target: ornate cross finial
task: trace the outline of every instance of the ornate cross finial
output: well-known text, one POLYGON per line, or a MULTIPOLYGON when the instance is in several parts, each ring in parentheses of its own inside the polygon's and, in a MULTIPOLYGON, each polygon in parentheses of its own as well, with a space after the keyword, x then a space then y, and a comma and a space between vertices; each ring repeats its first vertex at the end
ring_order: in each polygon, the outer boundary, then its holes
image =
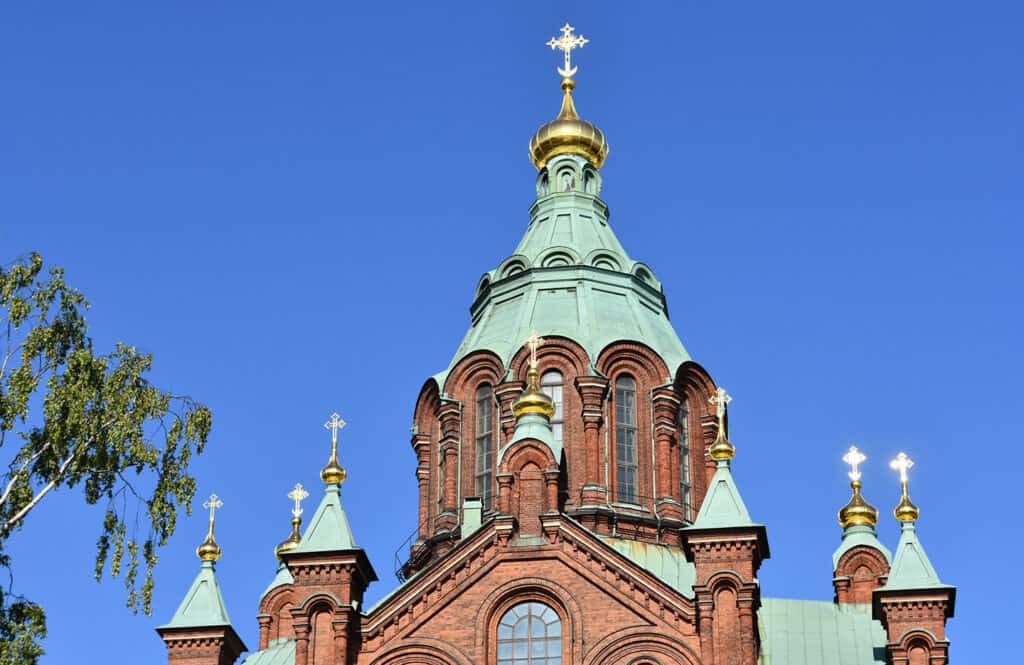
POLYGON ((214 517, 215 511, 223 506, 223 503, 216 494, 212 494, 207 501, 203 503, 203 507, 210 510, 210 520, 211 528, 214 521, 214 517))
POLYGON ((300 483, 297 483, 293 489, 289 492, 287 496, 294 501, 294 507, 292 511, 293 517, 300 517, 303 511, 301 507, 301 502, 310 495, 309 494, 300 483))
POLYGON ((566 78, 572 77, 576 72, 578 68, 571 65, 571 51, 576 48, 582 48, 589 40, 580 35, 573 35, 574 27, 567 23, 561 28, 562 36, 552 39, 546 44, 553 49, 561 49, 564 53, 564 68, 558 68, 559 74, 566 78))
POLYGON ((526 341, 526 345, 530 350, 530 368, 537 369, 537 350, 544 342, 543 338, 539 337, 536 331, 532 330, 526 341))
POLYGON ((337 437, 338 431, 342 429, 346 426, 346 422, 340 418, 339 414, 335 412, 331 415, 330 420, 325 423, 324 427, 332 431, 332 443, 335 447, 337 443, 337 437))
POLYGON ((848 475, 852 482, 859 481, 862 475, 858 467, 866 460, 866 456, 858 450, 857 446, 851 446, 846 454, 841 458, 844 462, 851 466, 851 470, 848 475))
POLYGON ((724 388, 718 387, 715 393, 709 398, 708 402, 716 407, 716 413, 717 417, 720 421, 724 418, 726 411, 726 406, 734 399, 728 394, 724 388))
POLYGON ((890 468, 899 472, 901 483, 905 485, 908 481, 908 470, 915 464, 905 453, 901 452, 890 463, 890 468))

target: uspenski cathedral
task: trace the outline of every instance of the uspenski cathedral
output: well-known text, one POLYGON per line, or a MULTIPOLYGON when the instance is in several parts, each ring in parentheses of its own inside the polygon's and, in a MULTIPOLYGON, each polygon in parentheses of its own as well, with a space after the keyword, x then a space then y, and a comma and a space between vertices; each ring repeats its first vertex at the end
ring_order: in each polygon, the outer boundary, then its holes
POLYGON ((530 139, 529 154, 538 172, 528 226, 515 251, 479 280, 470 309, 470 327, 447 368, 427 380, 416 398, 411 443, 419 492, 418 529, 399 573, 400 585, 373 606, 363 606, 364 591, 379 578, 345 516, 341 490, 346 474, 337 456, 337 433, 344 423, 335 414, 327 424, 333 440, 318 507, 303 529, 301 502, 309 493, 297 485, 291 535, 277 547, 277 572, 258 599, 259 643, 247 648, 231 625, 217 580, 213 512, 220 502, 211 496, 209 532, 198 550, 199 572, 171 620, 156 630, 167 645, 169 665, 232 665, 244 654, 244 665, 941 665, 949 662, 945 621, 954 614, 955 588, 941 582, 915 530, 919 511, 908 496, 908 472, 913 462, 902 453, 892 463, 903 492, 894 514, 903 529, 893 551, 876 538, 877 511, 862 497, 859 467, 865 457, 854 447, 846 455, 853 496, 837 514, 842 536, 832 558, 833 601, 775 599, 758 584, 758 569, 770 555, 767 527, 755 521, 741 497, 742 475, 732 476, 736 449, 728 439, 727 394, 686 351, 669 320, 664 290, 653 269, 629 256, 609 225, 600 170, 609 152, 603 132, 576 112, 571 52, 588 42, 568 25, 548 45, 563 52, 561 110, 530 139))

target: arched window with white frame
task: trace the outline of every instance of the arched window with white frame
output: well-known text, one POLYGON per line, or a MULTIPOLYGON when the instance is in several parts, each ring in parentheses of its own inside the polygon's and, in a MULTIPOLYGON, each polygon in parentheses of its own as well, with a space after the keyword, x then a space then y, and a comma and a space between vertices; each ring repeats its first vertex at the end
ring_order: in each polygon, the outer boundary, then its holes
POLYGON ((616 472, 615 497, 616 501, 634 504, 638 502, 637 490, 638 448, 637 442, 638 434, 638 422, 636 397, 637 391, 635 379, 627 375, 620 375, 615 382, 615 426, 616 472))
POLYGON ((560 616, 550 607, 540 602, 530 601, 517 604, 508 610, 502 617, 497 628, 497 665, 562 665, 562 630, 560 616))
POLYGON ((478 389, 476 396, 476 430, 475 445, 476 460, 475 487, 477 496, 481 499, 483 510, 490 510, 493 492, 494 434, 493 419, 493 390, 489 384, 483 384, 478 389))
POLYGON ((555 411, 554 415, 551 419, 551 427, 555 441, 559 444, 563 444, 564 420, 564 411, 563 407, 564 391, 564 382, 563 375, 557 370, 549 370, 544 373, 541 379, 541 390, 550 397, 554 403, 555 411))

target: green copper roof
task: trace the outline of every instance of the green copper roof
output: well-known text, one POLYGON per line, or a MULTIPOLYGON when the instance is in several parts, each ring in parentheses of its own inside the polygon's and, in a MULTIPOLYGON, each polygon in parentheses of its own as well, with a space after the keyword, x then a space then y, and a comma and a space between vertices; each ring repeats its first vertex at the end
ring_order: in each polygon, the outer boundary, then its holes
POLYGON ((230 625, 230 621, 215 573, 214 561, 203 561, 199 572, 171 620, 171 621, 160 628, 206 627, 230 625))
POLYGON ((880 623, 872 619, 870 605, 837 605, 831 602, 764 598, 758 616, 761 645, 759 665, 884 665, 885 659, 886 634, 880 623))
POLYGON ((696 577, 695 565, 687 561, 683 551, 668 546, 624 539, 600 536, 602 540, 623 555, 686 597, 693 598, 693 587, 696 577))
POLYGON ((850 526, 844 529, 840 545, 833 554, 833 571, 837 566, 840 558, 848 551, 855 547, 862 546, 872 547, 882 553, 886 560, 891 563, 892 559, 891 553, 878 539, 874 528, 865 524, 850 526))
MULTIPOLYGON (((581 344, 594 363, 601 351, 615 340, 637 341, 651 347, 665 360, 670 375, 689 357, 670 322, 663 290, 650 268, 629 258, 609 225, 607 205, 599 198, 596 187, 587 192, 581 185, 576 190, 541 193, 531 208, 531 221, 514 254, 481 278, 471 310, 471 325, 447 370, 434 377, 443 389, 447 374, 461 359, 481 349, 493 352, 507 365, 533 329, 542 336, 562 336, 581 344)), ((583 169, 586 161, 570 154, 552 160, 549 169, 571 168, 583 169)))
POLYGON ((693 525, 694 528, 716 528, 754 525, 747 509, 739 493, 727 462, 719 462, 704 501, 693 525))
POLYGON ((916 535, 916 530, 913 522, 904 522, 892 567, 884 590, 944 587, 916 535))
POLYGON ((283 585, 292 584, 294 581, 293 577, 285 564, 282 561, 279 565, 275 576, 270 584, 263 593, 261 597, 265 596, 274 589, 283 585))
POLYGON ((249 654, 242 663, 242 665, 293 665, 295 662, 295 642, 293 639, 279 638, 271 641, 266 649, 249 654))
POLYGON ((354 538, 346 515, 342 507, 340 499, 340 484, 328 484, 325 489, 325 494, 302 538, 300 545, 293 551, 302 553, 345 550, 356 549, 354 538))
POLYGON ((524 439, 533 439, 545 443, 551 451, 556 462, 560 462, 562 454, 562 445, 554 437, 549 420, 540 414, 525 414, 517 420, 515 429, 509 443, 502 447, 499 453, 497 463, 501 462, 505 451, 515 443, 524 439))

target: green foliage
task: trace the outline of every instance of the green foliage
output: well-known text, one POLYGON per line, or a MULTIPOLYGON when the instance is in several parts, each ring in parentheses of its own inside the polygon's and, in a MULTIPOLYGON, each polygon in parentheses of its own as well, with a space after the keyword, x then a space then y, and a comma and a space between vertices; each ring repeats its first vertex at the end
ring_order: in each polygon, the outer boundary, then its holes
MULTIPOLYGON (((191 458, 203 450, 213 421, 209 409, 187 397, 160 391, 145 378, 152 365, 152 357, 122 343, 105 355, 95 353, 84 316, 89 306, 82 294, 67 285, 60 267, 44 273, 42 257, 36 254, 0 270, 0 464, 7 466, 0 481, 0 567, 11 568, 12 563, 3 553, 7 542, 42 499, 55 490, 80 488, 85 504, 106 503, 97 546, 95 573, 99 580, 105 571, 125 581, 128 607, 150 613, 156 551, 174 532, 179 509, 189 512, 196 484, 188 469, 191 458), (150 489, 143 492, 134 482, 150 489)), ((39 642, 46 634, 44 610, 24 598, 0 591, 0 665, 34 663, 42 652, 39 642)))

